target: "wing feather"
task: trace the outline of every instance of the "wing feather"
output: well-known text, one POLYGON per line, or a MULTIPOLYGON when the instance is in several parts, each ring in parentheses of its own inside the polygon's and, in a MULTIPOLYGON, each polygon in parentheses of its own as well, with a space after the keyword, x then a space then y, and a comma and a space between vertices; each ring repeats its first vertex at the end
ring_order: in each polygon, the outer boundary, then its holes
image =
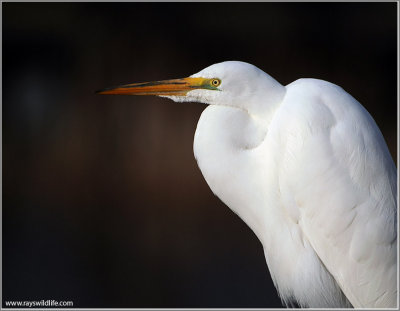
POLYGON ((288 92, 274 120, 279 139, 282 157, 281 170, 279 176, 283 195, 292 197, 299 211, 299 224, 305 236, 354 307, 395 307, 397 299, 397 230, 396 168, 381 133, 370 115, 359 103, 342 89, 332 84, 320 80, 302 79, 287 86, 288 92))

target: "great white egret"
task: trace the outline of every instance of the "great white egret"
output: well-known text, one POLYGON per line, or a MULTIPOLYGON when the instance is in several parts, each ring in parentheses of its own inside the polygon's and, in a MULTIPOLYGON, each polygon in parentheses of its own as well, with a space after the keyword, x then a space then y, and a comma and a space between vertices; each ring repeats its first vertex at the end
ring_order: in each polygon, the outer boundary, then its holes
POLYGON ((282 85, 267 74, 251 64, 235 61, 228 61, 212 65, 187 78, 124 85, 99 91, 100 94, 155 95, 166 97, 179 102, 198 102, 209 104, 200 117, 194 137, 194 153, 201 171, 211 190, 253 230, 262 243, 268 267, 275 285, 283 302, 288 306, 294 301, 303 307, 397 307, 397 177, 396 168, 383 137, 374 120, 361 104, 339 86, 318 79, 300 79, 286 86, 282 85))

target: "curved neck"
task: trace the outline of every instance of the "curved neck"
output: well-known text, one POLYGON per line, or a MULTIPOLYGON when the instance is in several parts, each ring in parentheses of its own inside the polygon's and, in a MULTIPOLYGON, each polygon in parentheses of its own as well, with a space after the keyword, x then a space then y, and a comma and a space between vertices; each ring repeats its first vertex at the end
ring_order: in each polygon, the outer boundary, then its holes
POLYGON ((274 79, 268 75, 264 74, 262 79, 260 79, 260 83, 256 86, 249 99, 244 106, 245 109, 251 116, 260 118, 270 120, 281 103, 286 93, 286 87, 282 85, 274 79))

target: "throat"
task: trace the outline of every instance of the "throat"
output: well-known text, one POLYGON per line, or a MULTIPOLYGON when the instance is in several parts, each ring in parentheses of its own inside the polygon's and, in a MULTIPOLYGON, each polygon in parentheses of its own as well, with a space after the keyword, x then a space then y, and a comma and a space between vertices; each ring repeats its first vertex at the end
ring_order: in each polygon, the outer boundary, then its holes
MULTIPOLYGON (((196 130, 195 139, 199 138, 200 143, 208 145, 207 152, 215 155, 223 150, 235 153, 242 150, 248 150, 256 148, 263 142, 267 134, 269 122, 264 118, 251 114, 242 109, 226 106, 209 106, 203 113, 200 119, 196 130)), ((221 154, 220 157, 225 158, 227 154, 221 154)))

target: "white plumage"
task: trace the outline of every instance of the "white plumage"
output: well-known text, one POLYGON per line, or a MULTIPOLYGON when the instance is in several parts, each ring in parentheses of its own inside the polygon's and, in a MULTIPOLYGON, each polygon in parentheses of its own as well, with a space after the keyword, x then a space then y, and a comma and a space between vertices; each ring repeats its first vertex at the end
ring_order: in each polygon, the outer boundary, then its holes
POLYGON ((289 306, 295 300, 301 307, 397 307, 397 189, 396 168, 380 131, 369 113, 352 97, 341 88, 328 82, 314 79, 300 79, 284 87, 255 66, 241 62, 231 61, 213 65, 186 79, 197 81, 187 92, 171 88, 163 91, 143 93, 144 84, 130 85, 131 89, 141 87, 141 94, 154 94, 168 97, 176 101, 194 101, 210 104, 201 115, 194 138, 194 153, 201 171, 211 190, 253 230, 262 243, 269 270, 282 300, 289 306), (215 87, 200 85, 197 78, 207 81, 218 79, 219 85, 215 87))

